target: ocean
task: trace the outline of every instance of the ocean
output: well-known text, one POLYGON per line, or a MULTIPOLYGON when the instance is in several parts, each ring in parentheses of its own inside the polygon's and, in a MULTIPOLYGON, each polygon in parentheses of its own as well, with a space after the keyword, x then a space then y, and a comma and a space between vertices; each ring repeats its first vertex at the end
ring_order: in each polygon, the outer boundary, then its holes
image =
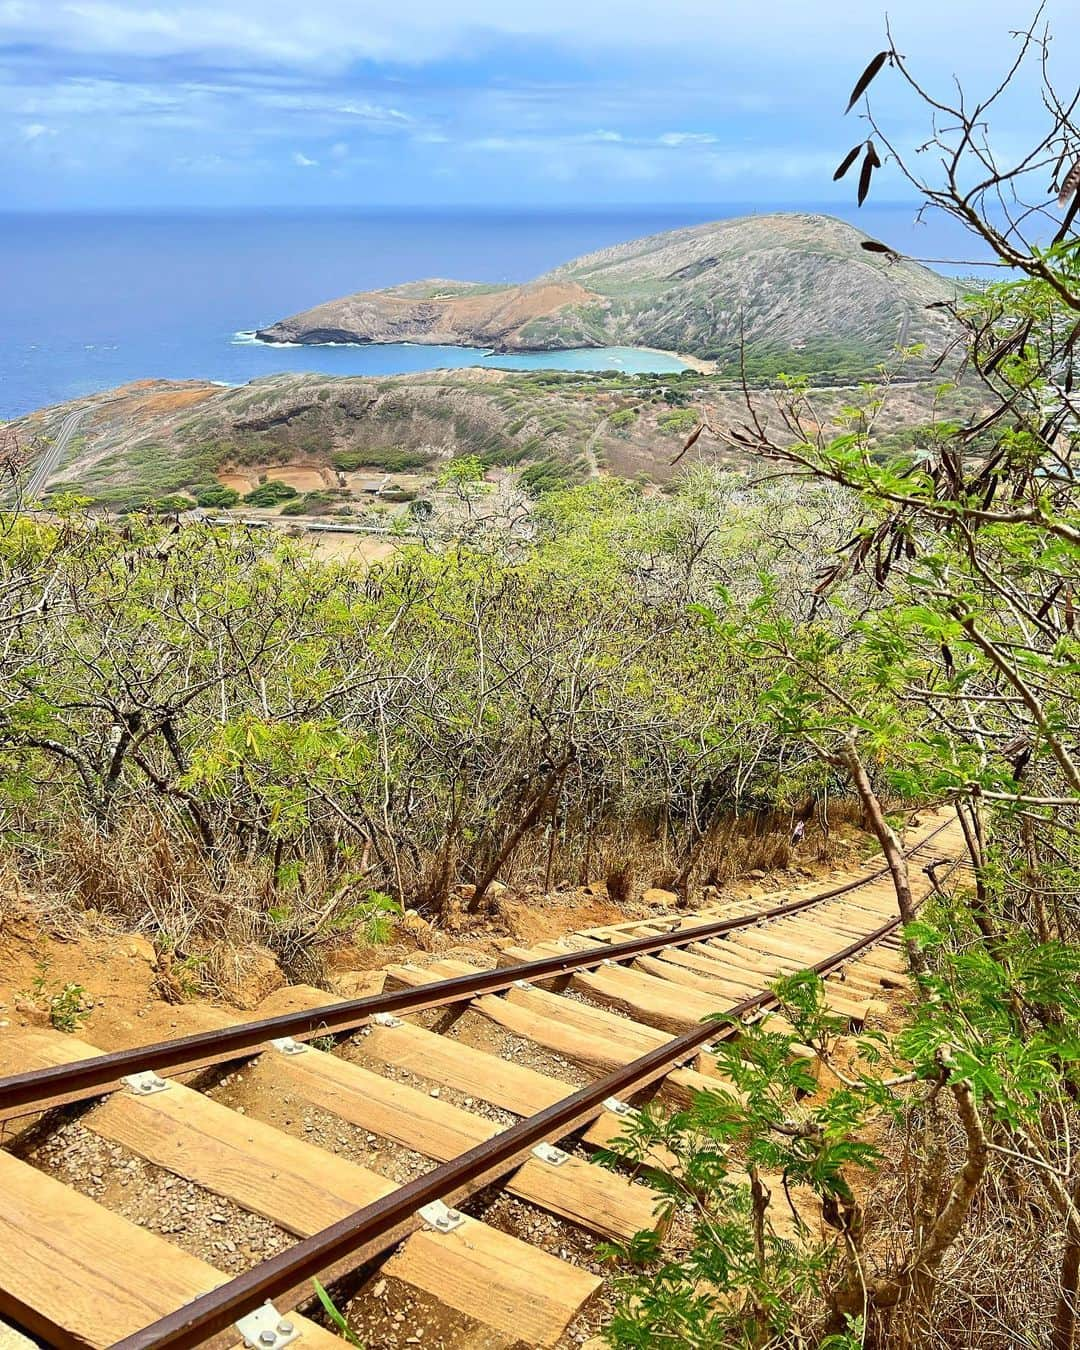
MULTIPOLYGON (((300 309, 351 292, 430 276, 501 283, 524 281, 581 253, 660 231, 752 212, 755 208, 730 204, 724 206, 531 211, 395 209, 94 214, 0 214, 0 419, 142 378, 200 378, 235 384, 283 370, 372 375, 487 363, 515 367, 678 369, 672 359, 630 349, 488 357, 473 349, 406 345, 278 347, 255 343, 246 334, 300 309)), ((905 252, 959 259, 949 271, 965 271, 972 251, 958 228, 945 221, 916 227, 914 206, 876 206, 861 212, 801 205, 766 209, 830 210, 905 252)))

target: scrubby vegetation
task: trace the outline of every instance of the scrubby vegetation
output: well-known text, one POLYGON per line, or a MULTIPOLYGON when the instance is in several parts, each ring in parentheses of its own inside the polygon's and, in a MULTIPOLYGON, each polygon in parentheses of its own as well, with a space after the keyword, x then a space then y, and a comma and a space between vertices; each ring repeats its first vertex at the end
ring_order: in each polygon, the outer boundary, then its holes
MULTIPOLYGON (((699 878, 722 866, 711 831, 730 810, 766 810, 800 801, 836 775, 802 755, 779 770, 780 742, 753 714, 755 690, 737 655, 690 607, 722 581, 741 590, 776 558, 767 521, 779 513, 810 537, 837 514, 828 490, 792 505, 778 494, 750 500, 735 480, 701 473, 672 498, 649 502, 631 485, 608 481, 543 497, 532 542, 509 545, 497 531, 448 551, 407 548, 392 567, 324 566, 302 547, 190 525, 163 545, 152 523, 130 525, 123 541, 108 527, 9 520, 0 542, 0 564, 8 598, 3 741, 14 866, 28 879, 140 925, 153 924, 182 946, 228 933, 274 942, 284 913, 294 926, 323 911, 330 923, 372 889, 437 916, 455 880, 526 879, 539 884, 604 868, 641 831, 655 840, 656 866, 699 878)), ((477 486, 476 465, 465 459, 448 470, 465 494, 477 486)), ((800 591, 811 578, 799 562, 788 583, 800 591)))
POLYGON ((432 455, 423 451, 411 451, 393 447, 371 447, 366 449, 338 452, 331 457, 334 467, 343 471, 351 471, 362 468, 382 469, 387 472, 407 472, 424 468, 430 464, 432 455))
POLYGON ((343 494, 336 491, 322 489, 307 492, 300 496, 295 495, 285 503, 280 514, 284 516, 297 516, 322 514, 333 510, 341 504, 343 494))
POLYGON ((272 507, 298 497, 298 490, 291 485, 276 479, 269 479, 243 496, 243 500, 247 505, 263 507, 272 507))
POLYGON ((192 489, 192 493, 198 506, 205 508, 229 508, 235 506, 240 500, 240 494, 234 489, 216 483, 198 487, 192 489))

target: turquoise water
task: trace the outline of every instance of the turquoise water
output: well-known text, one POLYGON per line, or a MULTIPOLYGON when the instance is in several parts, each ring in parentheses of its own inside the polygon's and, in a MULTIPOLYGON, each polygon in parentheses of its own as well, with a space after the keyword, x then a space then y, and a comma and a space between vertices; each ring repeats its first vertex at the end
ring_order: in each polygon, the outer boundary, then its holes
POLYGON ((273 355, 265 358, 289 370, 303 369, 332 374, 400 374, 421 370, 481 367, 509 370, 621 371, 627 373, 668 373, 687 369, 686 363, 669 353, 623 346, 531 352, 501 353, 474 347, 409 343, 370 344, 366 343, 263 343, 251 331, 234 334, 233 346, 260 348, 273 355))

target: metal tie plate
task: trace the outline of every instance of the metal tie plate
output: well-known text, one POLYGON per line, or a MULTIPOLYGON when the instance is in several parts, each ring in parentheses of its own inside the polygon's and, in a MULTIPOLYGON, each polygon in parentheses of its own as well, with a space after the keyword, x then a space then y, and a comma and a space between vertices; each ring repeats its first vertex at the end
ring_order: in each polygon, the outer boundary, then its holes
POLYGON ((465 1222, 465 1216, 455 1209, 447 1207, 443 1201, 437 1200, 421 1208, 418 1212, 420 1217, 426 1225, 440 1232, 446 1233, 451 1232, 465 1222))
POLYGON ((269 1301, 237 1321, 234 1326, 243 1338, 244 1344, 250 1350, 278 1350, 300 1339, 301 1334, 291 1319, 278 1313, 273 1304, 269 1301))
POLYGON ((145 1096, 167 1090, 170 1085, 166 1079, 162 1078, 153 1071, 145 1071, 126 1076, 122 1080, 136 1096, 145 1096))
POLYGON ((271 1041, 271 1045, 280 1052, 287 1055, 297 1055, 306 1052, 309 1048, 307 1045, 300 1042, 291 1037, 275 1038, 271 1041))
POLYGON ((569 1160, 570 1154, 554 1145, 545 1142, 536 1146, 532 1151, 532 1155, 538 1159, 552 1166, 561 1166, 569 1160))
POLYGON ((608 1110, 619 1116, 625 1116, 637 1114, 636 1110, 628 1103, 617 1097, 613 1096, 605 1099, 602 1105, 608 1110))

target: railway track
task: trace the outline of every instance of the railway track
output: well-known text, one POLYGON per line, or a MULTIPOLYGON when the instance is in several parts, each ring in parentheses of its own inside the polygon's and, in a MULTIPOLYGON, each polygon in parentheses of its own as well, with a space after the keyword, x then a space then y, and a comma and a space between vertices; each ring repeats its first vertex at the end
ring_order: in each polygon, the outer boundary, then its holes
MULTIPOLYGON (((531 1213, 547 1212, 557 1233, 621 1239, 663 1222, 647 1179, 601 1167, 590 1154, 611 1147, 625 1127, 626 1113, 653 1095, 677 1104, 718 1083, 707 1043, 728 1032, 702 1019, 721 1011, 740 1019, 773 1015, 769 981, 810 966, 823 976, 831 1009, 855 1026, 884 1012, 883 991, 907 982, 887 870, 869 863, 846 884, 768 905, 748 901, 690 915, 584 930, 530 949, 509 949, 491 970, 447 960, 389 968, 387 990, 372 997, 335 1002, 323 991, 297 986, 280 992, 273 1016, 227 1025, 210 1009, 205 1032, 107 1055, 79 1039, 53 1031, 6 1031, 0 1048, 0 1119, 19 1125, 12 1151, 0 1151, 0 1315, 52 1346, 139 1349, 204 1345, 340 1347, 341 1341, 293 1310, 311 1300, 312 1278, 392 1279, 483 1329, 483 1344, 563 1345, 602 1283, 588 1263, 532 1243, 482 1218, 494 1195, 514 1197, 531 1213), (289 1239, 278 1253, 232 1277, 25 1160, 32 1143, 71 1115, 51 1111, 73 1106, 82 1131, 273 1226, 289 1239), (381 1144, 382 1172, 356 1160, 355 1139, 381 1144), (329 1122, 342 1151, 304 1136, 310 1119, 329 1122), (385 1175, 386 1162, 408 1161, 413 1174, 400 1183, 385 1175)), ((915 896, 923 900, 935 884, 935 864, 956 865, 963 847, 956 826, 936 817, 907 841, 915 896)))

